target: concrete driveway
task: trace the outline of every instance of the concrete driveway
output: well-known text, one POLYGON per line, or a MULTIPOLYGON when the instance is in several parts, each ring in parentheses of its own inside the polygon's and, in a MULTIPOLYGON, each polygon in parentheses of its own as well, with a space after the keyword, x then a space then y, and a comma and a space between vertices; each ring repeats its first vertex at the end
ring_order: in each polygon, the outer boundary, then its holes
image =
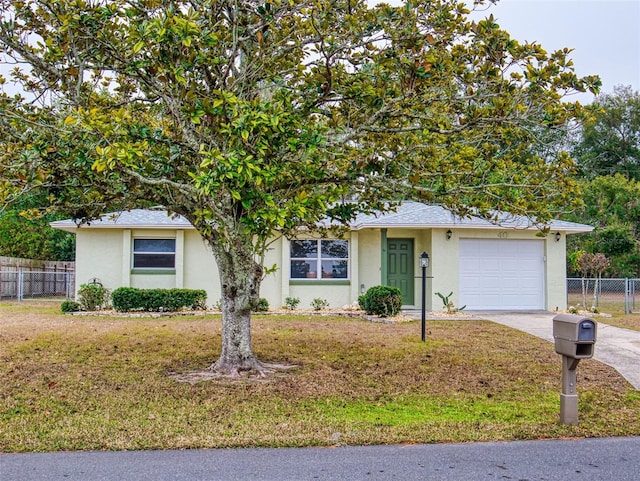
MULTIPOLYGON (((594 359, 604 363, 616 369, 622 376, 626 378, 635 389, 640 389, 640 332, 616 327, 606 324, 606 319, 596 316, 592 318, 597 322, 597 337, 594 354, 594 359)), ((553 342, 553 332, 552 319, 557 314, 544 311, 523 312, 481 311, 468 312, 475 317, 488 320, 523 331, 543 339, 553 342)))

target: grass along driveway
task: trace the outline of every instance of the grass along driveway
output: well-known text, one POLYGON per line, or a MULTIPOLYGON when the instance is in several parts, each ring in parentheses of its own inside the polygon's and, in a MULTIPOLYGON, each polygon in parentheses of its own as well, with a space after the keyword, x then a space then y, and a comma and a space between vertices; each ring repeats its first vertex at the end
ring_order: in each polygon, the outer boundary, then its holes
POLYGON ((213 316, 160 318, 156 319, 66 316, 56 312, 57 306, 31 306, 23 304, 0 304, 0 450, 6 452, 113 449, 164 449, 257 446, 308 446, 315 445, 450 442, 592 436, 640 435, 640 393, 629 386, 613 369, 589 359, 579 365, 580 427, 558 424, 561 362, 549 343, 486 321, 429 321, 427 343, 420 342, 419 321, 388 325, 338 317, 256 316, 254 320, 254 347, 264 361, 296 364, 298 369, 266 381, 217 381, 194 384, 178 383, 168 375, 200 370, 216 358, 220 341, 220 318, 213 316))

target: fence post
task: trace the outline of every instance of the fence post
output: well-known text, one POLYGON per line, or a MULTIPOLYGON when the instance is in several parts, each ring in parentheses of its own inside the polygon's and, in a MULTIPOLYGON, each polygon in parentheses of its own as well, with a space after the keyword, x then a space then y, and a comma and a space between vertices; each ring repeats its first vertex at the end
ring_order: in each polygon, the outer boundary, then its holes
POLYGON ((625 309, 625 314, 629 314, 630 312, 630 287, 629 278, 625 278, 625 293, 624 297, 625 309))
POLYGON ((17 274, 16 282, 17 282, 16 290, 17 292, 17 300, 22 302, 23 298, 23 288, 24 274, 22 268, 19 268, 17 274))
POLYGON ((67 271, 66 273, 65 271, 66 291, 66 296, 67 300, 72 298, 71 293, 71 283, 72 277, 71 273, 67 271))

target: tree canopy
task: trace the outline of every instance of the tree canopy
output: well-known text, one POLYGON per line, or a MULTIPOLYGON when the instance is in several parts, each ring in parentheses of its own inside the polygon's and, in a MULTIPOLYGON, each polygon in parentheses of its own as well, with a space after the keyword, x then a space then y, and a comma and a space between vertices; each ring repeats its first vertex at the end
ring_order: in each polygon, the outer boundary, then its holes
MULTIPOLYGON (((611 261, 604 273, 609 276, 634 277, 640 275, 640 251, 638 247, 640 238, 640 184, 635 180, 630 180, 620 173, 612 176, 598 176, 591 180, 585 179, 580 182, 584 203, 566 218, 574 221, 586 223, 594 226, 594 231, 587 235, 571 236, 568 251, 570 259, 583 252, 593 254, 600 253, 606 255, 611 261)), ((577 274, 579 270, 574 270, 573 274, 577 274)), ((569 262, 569 266, 576 263, 569 262)))
POLYGON ((259 260, 271 239, 279 235, 294 236, 301 227, 315 228, 326 217, 342 224, 361 212, 393 208, 389 200, 414 199, 439 204, 457 212, 491 216, 494 209, 532 216, 543 222, 574 202, 573 160, 564 152, 535 156, 550 132, 561 130, 582 114, 580 104, 563 102, 563 94, 599 88, 598 77, 577 78, 566 49, 548 53, 537 43, 518 43, 490 17, 482 21, 470 22, 466 5, 452 0, 407 2, 395 8, 384 3, 371 8, 363 1, 129 0, 0 0, 4 14, 0 23, 0 48, 7 63, 16 63, 10 78, 1 81, 20 85, 21 95, 0 95, 0 127, 2 131, 0 198, 7 203, 36 188, 45 191, 48 210, 59 208, 80 219, 90 219, 107 211, 155 204, 186 217, 210 245, 219 267, 223 292, 223 353, 213 368, 228 373, 262 368, 251 351, 249 310, 256 303, 264 270, 259 260))
POLYGON ((24 209, 18 208, 11 208, 0 214, 0 256, 16 257, 29 259, 63 261, 73 261, 75 252, 75 238, 72 234, 51 228, 48 223, 55 220, 59 220, 59 215, 51 214, 36 217, 35 219, 27 218, 23 215, 24 209))
POLYGON ((640 94, 629 86, 616 86, 612 94, 599 95, 590 107, 590 113, 583 125, 582 134, 575 148, 575 155, 581 170, 582 175, 591 179, 600 175, 613 175, 619 173, 630 179, 640 180, 640 94))
POLYGON ((609 276, 620 277, 636 277, 640 274, 640 213, 638 201, 640 191, 640 95, 629 86, 617 86, 612 93, 597 96, 595 102, 589 106, 587 115, 578 136, 574 139, 572 149, 578 165, 580 181, 584 204, 565 218, 587 223, 596 227, 591 235, 571 236, 568 257, 577 256, 580 252, 605 254, 611 261, 604 273, 609 276))

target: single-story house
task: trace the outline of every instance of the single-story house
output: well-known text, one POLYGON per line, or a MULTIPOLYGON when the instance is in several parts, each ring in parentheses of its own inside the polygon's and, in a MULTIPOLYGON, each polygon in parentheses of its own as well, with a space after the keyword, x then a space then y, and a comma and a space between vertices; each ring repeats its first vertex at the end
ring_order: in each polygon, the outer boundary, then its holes
MULTIPOLYGON (((379 284, 397 286, 402 290, 404 308, 421 308, 422 270, 418 259, 424 251, 429 255, 429 265, 426 269, 426 309, 441 310, 442 302, 436 293, 447 295, 453 291, 452 300, 456 306, 466 306, 467 310, 550 310, 566 308, 566 235, 592 231, 591 226, 556 220, 549 223, 550 233, 542 238, 538 229, 524 217, 506 216, 497 224, 478 218, 459 218, 441 207, 406 201, 396 211, 377 215, 361 215, 353 221, 347 234, 341 239, 318 238, 303 233, 296 239, 279 238, 274 241, 265 259, 265 266, 277 264, 279 269, 265 278, 260 295, 267 299, 272 308, 283 306, 287 297, 300 298, 300 307, 308 307, 314 298, 326 299, 333 308, 351 304, 370 287, 379 284)), ((108 214, 88 224, 78 226, 73 220, 52 222, 52 227, 74 233, 76 237, 76 277, 78 286, 97 277, 109 290, 124 286, 170 288, 179 287, 207 290, 209 306, 220 300, 220 284, 213 255, 190 223, 180 216, 170 216, 163 210, 150 209, 108 214)))

